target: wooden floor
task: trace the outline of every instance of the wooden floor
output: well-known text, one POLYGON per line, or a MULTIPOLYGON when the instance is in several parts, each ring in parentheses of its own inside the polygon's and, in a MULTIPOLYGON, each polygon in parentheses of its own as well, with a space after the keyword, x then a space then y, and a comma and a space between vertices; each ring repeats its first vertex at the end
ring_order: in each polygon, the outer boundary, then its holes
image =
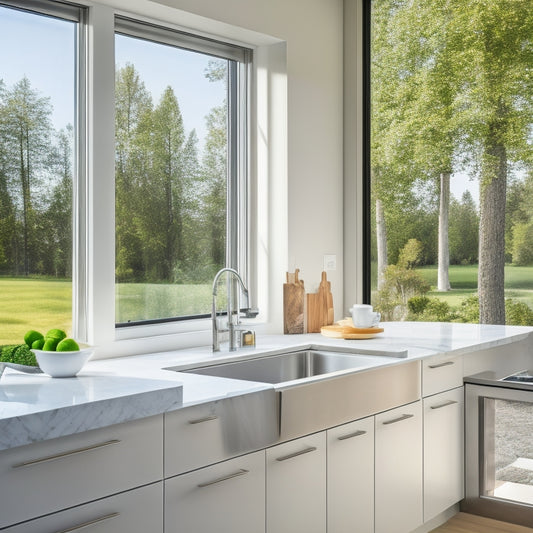
POLYGON ((516 525, 494 520, 487 518, 465 513, 458 513, 447 522, 430 533, 533 533, 533 529, 524 526, 516 525))

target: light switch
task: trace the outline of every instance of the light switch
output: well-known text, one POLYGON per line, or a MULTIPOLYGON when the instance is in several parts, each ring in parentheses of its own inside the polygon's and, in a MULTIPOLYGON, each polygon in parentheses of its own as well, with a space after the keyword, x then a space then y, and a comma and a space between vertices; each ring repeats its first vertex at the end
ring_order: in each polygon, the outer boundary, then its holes
POLYGON ((323 261, 324 265, 324 271, 335 271, 336 269, 336 261, 337 263, 336 255, 324 255, 323 261))

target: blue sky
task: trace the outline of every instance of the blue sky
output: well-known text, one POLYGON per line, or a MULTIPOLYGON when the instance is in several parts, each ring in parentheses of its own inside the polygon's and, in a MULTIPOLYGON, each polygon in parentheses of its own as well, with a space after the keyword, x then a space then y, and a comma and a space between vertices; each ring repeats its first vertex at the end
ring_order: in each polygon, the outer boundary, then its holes
MULTIPOLYGON (((0 7, 0 77, 9 88, 24 76, 29 78, 33 88, 38 90, 41 96, 50 96, 53 107, 52 120, 55 128, 59 129, 73 122, 74 96, 73 86, 75 53, 74 42, 75 24, 68 22, 0 7)), ((205 117, 211 108, 222 103, 225 90, 223 82, 210 82, 203 74, 210 57, 133 38, 117 36, 115 57, 118 69, 128 63, 134 64, 156 104, 167 85, 172 86, 177 96, 187 133, 196 128, 200 141, 205 136, 205 117)))

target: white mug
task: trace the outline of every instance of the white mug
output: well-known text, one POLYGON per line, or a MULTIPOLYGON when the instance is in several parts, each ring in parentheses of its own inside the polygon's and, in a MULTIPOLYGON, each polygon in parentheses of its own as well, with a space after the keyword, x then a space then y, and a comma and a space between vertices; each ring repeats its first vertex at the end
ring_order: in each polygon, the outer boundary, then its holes
POLYGON ((373 308, 372 305, 364 304, 354 304, 350 310, 352 317, 354 327, 365 328, 376 326, 378 325, 381 317, 381 314, 378 312, 373 312, 373 308))

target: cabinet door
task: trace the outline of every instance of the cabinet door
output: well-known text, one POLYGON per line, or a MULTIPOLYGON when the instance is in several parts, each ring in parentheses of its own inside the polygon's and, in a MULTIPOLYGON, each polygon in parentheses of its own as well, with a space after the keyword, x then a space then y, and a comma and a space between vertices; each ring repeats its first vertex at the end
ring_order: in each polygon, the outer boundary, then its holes
POLYGON ((163 483, 159 482, 113 496, 36 519, 2 530, 3 533, 56 533, 63 532, 112 533, 163 533, 163 483))
POLYGON ((423 522, 422 501, 422 412, 421 402, 420 401, 377 415, 375 421, 375 533, 408 533, 417 528, 423 522))
POLYGON ((333 533, 373 533, 374 529, 374 417, 370 417, 334 428, 327 431, 327 531, 333 533))
POLYGON ((165 533, 264 533, 265 525, 265 451, 260 451, 165 480, 165 533))
POLYGON ((463 386, 459 388, 432 396, 424 399, 424 521, 427 521, 457 502, 464 498, 464 428, 463 424, 464 412, 464 393, 463 386))
POLYGON ((267 533, 325 533, 326 529, 326 431, 316 434, 290 441, 271 448, 267 449, 267 492, 266 497, 267 533))

